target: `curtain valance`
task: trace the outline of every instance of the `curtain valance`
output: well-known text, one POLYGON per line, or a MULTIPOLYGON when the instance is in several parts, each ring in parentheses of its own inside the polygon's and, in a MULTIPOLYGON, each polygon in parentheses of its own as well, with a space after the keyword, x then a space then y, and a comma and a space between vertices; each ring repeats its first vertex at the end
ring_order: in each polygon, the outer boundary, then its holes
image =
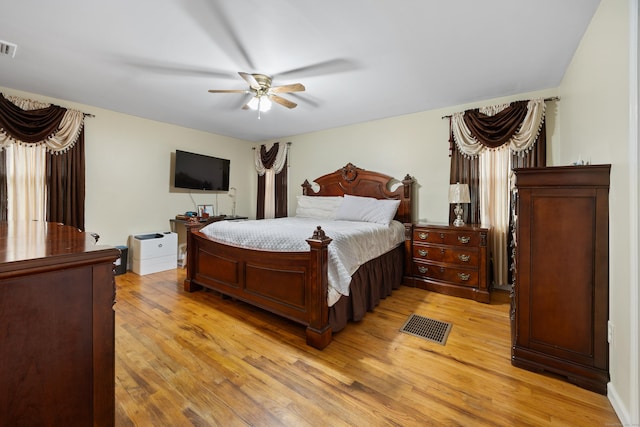
POLYGON ((75 145, 82 130, 84 122, 84 113, 54 105, 11 96, 6 98, 0 92, 0 151, 12 143, 25 144, 44 144, 48 152, 55 154, 66 152, 75 145))
POLYGON ((284 144, 281 146, 277 141, 268 151, 265 145, 261 145, 259 150, 255 150, 255 155, 254 153, 256 170, 259 176, 263 176, 267 169, 273 169, 274 174, 279 174, 285 166, 287 157, 288 144, 284 144))
POLYGON ((522 153, 532 149, 537 140, 544 121, 546 104, 543 98, 528 100, 470 110, 454 113, 451 117, 451 132, 455 143, 462 154, 469 157, 476 157, 485 149, 495 149, 507 144, 513 153, 522 153))

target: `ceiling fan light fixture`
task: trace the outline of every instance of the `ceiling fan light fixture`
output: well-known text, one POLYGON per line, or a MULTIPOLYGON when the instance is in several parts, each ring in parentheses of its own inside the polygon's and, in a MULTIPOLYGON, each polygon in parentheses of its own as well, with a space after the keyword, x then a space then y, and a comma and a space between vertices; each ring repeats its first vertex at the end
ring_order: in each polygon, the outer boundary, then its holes
POLYGON ((269 98, 268 96, 261 96, 259 99, 259 110, 262 112, 266 112, 270 110, 272 106, 272 102, 269 98))
POLYGON ((258 110, 261 112, 266 112, 270 110, 272 106, 272 102, 267 95, 256 95, 247 103, 247 107, 252 110, 258 110))
POLYGON ((247 104, 247 107, 252 110, 254 110, 254 111, 258 109, 260 103, 259 98, 258 96, 254 96, 247 104))
POLYGON ((250 87, 246 90, 232 89, 221 90, 215 89, 208 90, 212 93, 236 93, 253 94, 253 97, 241 108, 244 110, 249 109, 254 111, 258 110, 258 118, 260 118, 260 113, 270 111, 274 102, 289 109, 295 108, 297 104, 281 96, 284 93, 305 91, 305 87, 300 83, 287 84, 275 87, 271 86, 272 80, 270 76, 263 74, 251 74, 243 72, 238 73, 250 87))

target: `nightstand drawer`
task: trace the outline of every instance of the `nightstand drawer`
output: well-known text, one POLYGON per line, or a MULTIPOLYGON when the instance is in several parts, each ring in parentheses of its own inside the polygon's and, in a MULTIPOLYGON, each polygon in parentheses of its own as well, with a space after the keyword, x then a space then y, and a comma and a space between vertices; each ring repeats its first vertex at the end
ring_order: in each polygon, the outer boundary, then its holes
POLYGON ((478 286, 478 271, 474 270, 445 266, 414 261, 413 264, 413 274, 418 277, 439 280, 465 286, 474 287, 478 286))
POLYGON ((458 246, 477 247, 480 242, 478 233, 461 230, 430 230, 415 228, 413 235, 413 239, 414 243, 430 243, 447 245, 458 246))
POLYGON ((414 245, 413 250, 413 258, 421 260, 442 262, 450 264, 463 265, 477 267, 478 265, 478 252, 477 248, 462 248, 450 246, 446 247, 442 246, 414 245))

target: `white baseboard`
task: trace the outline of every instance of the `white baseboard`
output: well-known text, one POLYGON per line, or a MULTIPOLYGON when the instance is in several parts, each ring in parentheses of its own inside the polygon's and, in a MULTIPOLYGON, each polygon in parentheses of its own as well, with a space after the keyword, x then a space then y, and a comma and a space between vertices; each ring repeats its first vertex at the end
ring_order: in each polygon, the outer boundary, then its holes
POLYGON ((620 399, 615 387, 610 381, 607 386, 607 397, 612 405, 613 408, 620 421, 620 426, 628 426, 635 425, 632 422, 631 417, 628 410, 620 399))

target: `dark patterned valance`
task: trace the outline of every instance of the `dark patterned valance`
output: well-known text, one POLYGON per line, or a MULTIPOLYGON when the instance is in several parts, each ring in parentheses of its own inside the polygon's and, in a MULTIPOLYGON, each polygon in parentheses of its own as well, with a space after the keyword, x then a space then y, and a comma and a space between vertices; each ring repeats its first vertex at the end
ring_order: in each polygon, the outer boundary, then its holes
POLYGON ((71 149, 77 141, 84 124, 84 114, 79 111, 66 109, 62 107, 15 97, 5 97, 0 92, 0 150, 13 143, 24 144, 44 144, 50 153, 60 153, 71 149))
POLYGON ((471 157, 477 156, 485 149, 496 149, 507 143, 513 153, 520 153, 531 150, 537 140, 545 118, 545 104, 544 99, 534 99, 529 101, 521 101, 455 113, 451 117, 451 133, 458 148, 463 155, 471 157))

